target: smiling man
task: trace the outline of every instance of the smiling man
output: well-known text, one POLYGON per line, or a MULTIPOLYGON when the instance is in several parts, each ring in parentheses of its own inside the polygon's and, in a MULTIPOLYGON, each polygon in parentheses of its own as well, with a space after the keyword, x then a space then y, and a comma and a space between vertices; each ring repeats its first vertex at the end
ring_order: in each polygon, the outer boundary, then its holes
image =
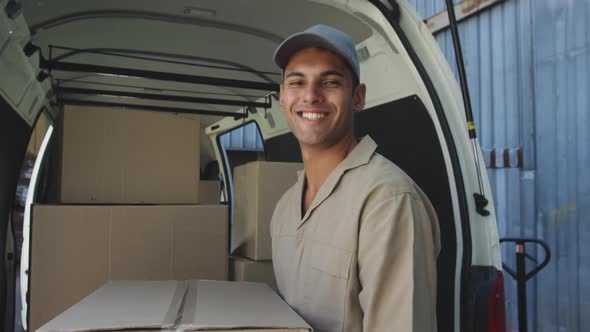
POLYGON ((440 249, 438 224, 435 213, 428 199, 413 181, 398 167, 377 153, 375 142, 368 136, 357 142, 354 133, 354 113, 362 111, 365 101, 366 86, 360 82, 360 71, 354 43, 351 37, 340 31, 324 25, 317 25, 286 39, 277 49, 274 56, 275 63, 283 70, 283 80, 280 87, 280 105, 291 129, 300 144, 304 167, 296 184, 286 192, 277 205, 271 223, 273 264, 280 294, 317 332, 365 332, 382 331, 425 332, 436 331, 436 259, 440 249))

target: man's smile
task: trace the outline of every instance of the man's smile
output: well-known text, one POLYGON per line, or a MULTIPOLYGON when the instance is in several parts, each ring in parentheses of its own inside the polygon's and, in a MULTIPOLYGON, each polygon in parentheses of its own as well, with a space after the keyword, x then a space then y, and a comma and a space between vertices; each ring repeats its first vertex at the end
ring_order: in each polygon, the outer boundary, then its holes
POLYGON ((320 121, 324 119, 329 116, 330 113, 325 111, 321 111, 313 110, 314 111, 308 110, 304 110, 300 111, 295 112, 299 117, 305 119, 303 120, 316 121, 320 121))

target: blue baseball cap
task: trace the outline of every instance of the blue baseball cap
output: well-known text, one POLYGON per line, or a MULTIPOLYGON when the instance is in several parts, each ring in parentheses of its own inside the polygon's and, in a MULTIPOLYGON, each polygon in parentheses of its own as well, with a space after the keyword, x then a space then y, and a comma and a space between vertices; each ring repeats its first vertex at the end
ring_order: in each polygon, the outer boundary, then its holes
POLYGON ((354 41, 348 34, 327 25, 320 24, 311 27, 302 32, 291 35, 280 44, 275 51, 274 56, 274 61, 277 66, 284 70, 288 63, 291 56, 302 49, 315 47, 327 49, 341 56, 351 69, 358 79, 360 79, 359 61, 358 60, 354 41))

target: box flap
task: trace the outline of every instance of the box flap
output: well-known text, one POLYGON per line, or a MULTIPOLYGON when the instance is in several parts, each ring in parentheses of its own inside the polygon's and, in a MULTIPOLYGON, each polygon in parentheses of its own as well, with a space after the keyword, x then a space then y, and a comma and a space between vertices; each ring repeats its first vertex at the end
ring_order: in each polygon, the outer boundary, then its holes
POLYGON ((189 287, 179 329, 187 331, 203 329, 226 329, 247 328, 254 329, 271 328, 303 329, 312 330, 310 326, 300 317, 276 294, 265 284, 259 283, 199 280, 191 280, 189 287))
POLYGON ((182 302, 188 287, 188 281, 111 281, 39 329, 38 332, 73 332, 135 329, 157 329, 173 327, 178 319, 182 302))

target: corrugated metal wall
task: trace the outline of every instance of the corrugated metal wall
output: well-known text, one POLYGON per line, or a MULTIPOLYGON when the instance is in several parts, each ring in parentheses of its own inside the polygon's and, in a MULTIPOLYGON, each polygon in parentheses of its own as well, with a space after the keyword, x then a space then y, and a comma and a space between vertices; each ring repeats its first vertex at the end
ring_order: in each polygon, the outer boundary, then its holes
POLYGON ((239 127, 225 134, 220 137, 220 141, 222 146, 225 150, 233 150, 256 151, 263 151, 264 148, 261 136, 256 123, 252 122, 244 126, 239 127))
MULTIPOLYGON (((503 165, 503 151, 507 150, 513 165, 516 165, 517 149, 521 148, 523 153, 523 168, 502 168, 488 169, 494 193, 500 236, 528 237, 541 238, 548 242, 553 252, 553 257, 548 267, 528 283, 529 331, 590 331, 590 173, 587 169, 590 163, 590 0, 508 0, 465 20, 459 25, 479 139, 490 165, 490 151, 496 150, 496 165, 503 165)), ((508 330, 517 330, 516 283, 506 274, 506 281, 508 330)), ((443 0, 409 0, 425 20, 445 9, 443 0)), ((454 69, 455 61, 451 37, 447 29, 436 34, 437 41, 454 69)), ((503 260, 514 267, 514 251, 506 247, 503 251, 503 260)))

